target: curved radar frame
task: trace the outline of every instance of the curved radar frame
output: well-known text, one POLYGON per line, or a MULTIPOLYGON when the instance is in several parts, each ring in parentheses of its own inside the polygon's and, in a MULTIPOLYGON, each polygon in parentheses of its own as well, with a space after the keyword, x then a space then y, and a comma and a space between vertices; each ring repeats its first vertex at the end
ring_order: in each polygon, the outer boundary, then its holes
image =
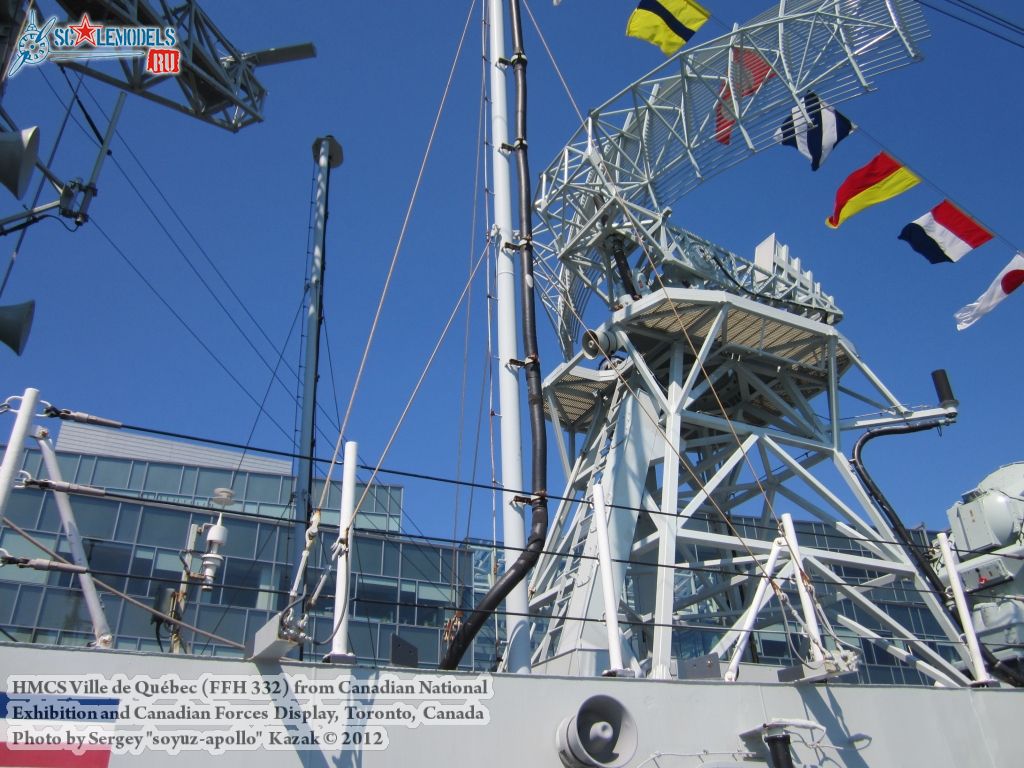
POLYGON ((644 293, 643 271, 629 265, 630 255, 642 250, 636 265, 657 269, 670 262, 684 265, 661 276, 666 284, 721 289, 759 299, 804 315, 836 322, 842 314, 817 286, 806 279, 759 281, 750 262, 669 225, 670 205, 708 178, 779 142, 775 131, 796 108, 809 120, 802 96, 812 91, 828 104, 837 105, 872 89, 872 77, 921 59, 916 43, 929 35, 920 7, 910 0, 863 0, 855 4, 838 0, 784 0, 779 5, 725 35, 676 55, 590 113, 586 122, 540 176, 534 206, 540 223, 536 230, 539 296, 556 330, 566 360, 575 353, 589 296, 596 294, 612 309, 644 293))

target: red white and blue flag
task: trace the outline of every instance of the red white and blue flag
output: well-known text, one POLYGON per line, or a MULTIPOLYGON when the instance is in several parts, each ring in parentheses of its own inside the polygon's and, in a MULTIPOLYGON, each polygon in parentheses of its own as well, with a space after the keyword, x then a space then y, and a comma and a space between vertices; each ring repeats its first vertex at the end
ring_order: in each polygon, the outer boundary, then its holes
POLYGON ((957 261, 969 252, 992 239, 993 235, 948 200, 944 200, 928 213, 905 226, 898 237, 908 243, 912 248, 934 264, 957 261))

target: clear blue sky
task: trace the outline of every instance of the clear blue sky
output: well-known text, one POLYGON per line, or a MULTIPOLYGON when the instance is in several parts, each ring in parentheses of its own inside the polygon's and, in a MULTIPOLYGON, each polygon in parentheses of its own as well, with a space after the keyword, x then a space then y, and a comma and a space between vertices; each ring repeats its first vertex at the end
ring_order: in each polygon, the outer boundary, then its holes
MULTIPOLYGON (((951 314, 981 293, 1024 240, 1020 187, 1024 166, 1019 140, 1024 112, 1016 85, 1024 51, 924 8, 933 36, 922 43, 925 61, 876 79, 877 90, 841 107, 863 130, 842 145, 817 174, 792 149, 775 148, 710 181, 674 206, 676 223, 750 258, 758 241, 775 231, 847 312, 840 328, 897 396, 911 404, 934 403, 929 371, 945 366, 962 405, 960 422, 940 435, 933 432, 874 443, 866 457, 877 479, 909 524, 944 525, 944 510, 996 466, 1024 458, 1017 396, 1024 369, 1019 342, 1024 295, 1015 295, 971 329, 957 333, 951 314), (945 193, 999 235, 957 265, 931 266, 896 238, 901 227, 936 204, 945 193), (837 232, 823 226, 839 182, 879 151, 879 143, 932 183, 851 219, 837 232)), ((326 312, 330 358, 324 357, 321 399, 344 408, 470 2, 304 3, 301 13, 281 15, 288 4, 234 0, 208 4, 217 25, 244 51, 312 40, 319 58, 258 72, 269 91, 264 122, 233 135, 136 98, 129 97, 113 156, 270 363, 278 356, 236 304, 134 161, 128 145, 268 335, 279 345, 287 338, 303 286, 313 166, 310 145, 319 134, 334 133, 344 145, 345 163, 332 177, 326 312)), ((53 404, 156 428, 246 442, 258 408, 146 287, 90 223, 73 234, 50 219, 30 229, 2 304, 35 298, 38 310, 28 349, 21 358, 0 349, 2 396, 34 386, 53 404)), ((472 225, 481 68, 479 24, 474 20, 454 80, 349 431, 367 462, 377 458, 483 242, 482 213, 472 225)), ((267 388, 270 374, 196 277, 112 161, 106 163, 92 211, 97 222, 257 401, 267 388)), ((658 49, 623 35, 629 0, 534 0, 530 5, 582 110, 598 105, 664 60, 658 49)), ((466 321, 460 317, 386 466, 455 477, 466 321)), ((541 171, 574 131, 578 123, 528 19, 531 168, 541 171)), ((54 64, 25 70, 9 83, 3 106, 23 125, 41 125, 44 156, 50 150, 63 109, 45 80, 65 99, 69 89, 54 64)), ((473 292, 461 477, 469 478, 479 408, 485 327, 482 286, 473 292)), ((451 534, 452 489, 407 482, 406 510, 419 527, 431 533, 451 534)), ((72 123, 53 163, 59 174, 87 177, 96 153, 90 140, 72 123)), ((765 9, 761 2, 707 1, 714 18, 694 40, 698 44, 765 9)), ((272 388, 267 411, 290 432, 295 409, 290 390, 272 388)), ((289 451, 290 440, 264 417, 256 425, 252 444, 289 451)), ((83 100, 94 116, 114 105, 115 91, 89 79, 83 100)), ((490 535, 490 499, 479 493, 474 503, 472 532, 490 535)), ((1019 3, 978 0, 986 8, 1024 24, 1019 3)), ((490 478, 485 422, 476 479, 490 478)), ((559 361, 547 328, 543 327, 547 370, 559 361)), ((327 426, 317 452, 329 453, 335 433, 327 426)), ((294 368, 299 346, 293 334, 285 358, 294 368)), ((459 535, 466 529, 466 495, 460 501, 459 535)), ((0 240, 4 263, 15 241, 10 235, 0 240)))

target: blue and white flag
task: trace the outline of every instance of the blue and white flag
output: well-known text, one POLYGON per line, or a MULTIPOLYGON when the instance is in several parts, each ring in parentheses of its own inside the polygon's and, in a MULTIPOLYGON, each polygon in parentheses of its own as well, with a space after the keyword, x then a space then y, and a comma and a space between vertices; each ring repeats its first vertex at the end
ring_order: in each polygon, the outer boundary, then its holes
POLYGON ((836 145, 851 133, 855 126, 844 116, 823 102, 814 93, 810 92, 803 97, 804 106, 810 119, 810 124, 799 106, 793 108, 791 114, 775 132, 775 138, 783 144, 793 147, 810 160, 812 169, 816 171, 827 158, 836 145))

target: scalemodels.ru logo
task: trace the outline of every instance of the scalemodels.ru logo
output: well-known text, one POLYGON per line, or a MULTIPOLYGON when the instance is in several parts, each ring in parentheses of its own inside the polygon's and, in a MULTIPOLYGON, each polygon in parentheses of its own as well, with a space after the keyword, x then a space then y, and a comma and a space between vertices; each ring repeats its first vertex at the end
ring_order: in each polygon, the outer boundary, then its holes
POLYGON ((176 48, 177 32, 173 27, 114 26, 94 25, 85 13, 77 24, 57 25, 58 17, 51 17, 42 26, 36 11, 32 10, 29 15, 7 73, 10 78, 26 65, 37 65, 47 61, 60 62, 77 60, 145 58, 145 71, 155 75, 175 75, 180 73, 180 51, 176 48))

